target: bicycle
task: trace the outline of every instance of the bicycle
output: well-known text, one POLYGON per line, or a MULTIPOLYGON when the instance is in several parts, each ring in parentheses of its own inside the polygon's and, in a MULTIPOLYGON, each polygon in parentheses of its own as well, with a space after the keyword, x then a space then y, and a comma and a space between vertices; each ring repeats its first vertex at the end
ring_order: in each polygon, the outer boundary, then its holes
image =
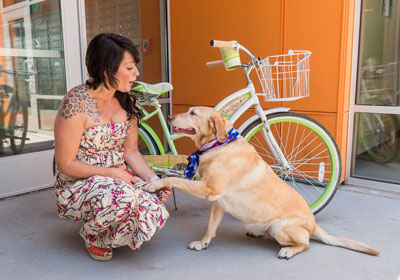
MULTIPOLYGON (((306 51, 290 51, 286 55, 270 56, 264 59, 258 58, 243 46, 236 42, 231 42, 212 40, 211 46, 235 51, 235 59, 239 55, 239 51, 245 52, 251 59, 250 63, 235 65, 236 68, 242 67, 247 83, 246 87, 229 95, 214 107, 226 118, 235 123, 241 115, 251 107, 255 108, 255 115, 246 120, 238 129, 242 136, 253 145, 266 162, 271 166, 278 176, 299 192, 306 200, 314 214, 320 212, 332 199, 340 183, 341 173, 341 157, 336 143, 332 136, 321 124, 309 117, 301 114, 289 112, 288 108, 277 108, 266 110, 262 109, 258 96, 262 95, 266 101, 286 101, 295 100, 309 95, 309 58, 312 52, 306 51), (255 68, 263 89, 263 93, 256 93, 254 85, 250 78, 250 73, 255 68)), ((168 83, 161 83, 153 85, 138 81, 132 88, 132 94, 135 94, 144 115, 140 123, 139 132, 139 148, 144 154, 153 155, 166 155, 165 150, 161 141, 147 122, 151 118, 157 115, 161 124, 165 139, 172 155, 178 155, 174 142, 181 135, 171 135, 163 115, 157 98, 172 89, 172 85, 168 83), (143 105, 152 106, 155 110, 150 113, 144 109, 143 105)), ((225 65, 232 59, 228 57, 223 60, 206 63, 207 67, 225 65)), ((182 176, 182 172, 164 168, 160 173, 169 176, 182 176)), ((170 163, 165 164, 170 167, 170 163)))
MULTIPOLYGON (((0 84, 0 153, 3 153, 3 142, 7 142, 7 143, 14 154, 17 154, 21 152, 25 144, 26 140, 28 140, 27 136, 28 120, 28 106, 26 98, 22 97, 19 91, 6 84, 0 84)), ((9 74, 15 76, 22 76, 26 81, 26 77, 36 74, 33 72, 26 72, 7 70, 3 70, 0 65, 0 73, 9 74)))

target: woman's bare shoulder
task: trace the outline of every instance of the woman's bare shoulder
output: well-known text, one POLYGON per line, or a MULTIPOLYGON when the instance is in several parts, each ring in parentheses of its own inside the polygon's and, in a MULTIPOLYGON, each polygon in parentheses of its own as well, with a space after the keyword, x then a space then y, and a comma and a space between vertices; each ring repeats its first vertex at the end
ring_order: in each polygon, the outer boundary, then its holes
POLYGON ((79 85, 71 89, 64 97, 60 105, 59 112, 59 116, 63 119, 67 120, 81 114, 89 116, 94 122, 100 122, 100 114, 98 110, 98 105, 89 94, 87 84, 82 84, 84 85, 79 85))

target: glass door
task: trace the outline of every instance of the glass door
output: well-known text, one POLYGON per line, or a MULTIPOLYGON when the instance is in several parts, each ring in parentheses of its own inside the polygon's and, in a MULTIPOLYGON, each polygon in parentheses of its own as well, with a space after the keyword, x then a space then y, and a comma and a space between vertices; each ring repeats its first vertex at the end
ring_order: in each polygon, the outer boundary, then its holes
POLYGON ((356 85, 350 110, 352 141, 352 148, 349 155, 350 163, 348 183, 376 186, 381 186, 387 188, 400 190, 400 171, 400 123, 399 70, 400 35, 400 8, 399 1, 385 0, 380 1, 372 0, 363 0, 358 2, 361 10, 357 68, 356 85))
POLYGON ((54 138, 53 133, 53 124, 60 102, 68 88, 82 81, 81 61, 80 52, 75 58, 70 51, 80 45, 79 31, 71 35, 72 31, 79 25, 78 14, 78 1, 67 0, 69 9, 65 10, 66 0, 3 0, 0 3, 0 104, 0 172, 1 178, 0 197, 40 188, 52 185, 52 159, 54 138), (79 78, 71 78, 69 72, 78 74, 79 78), (67 29, 69 34, 64 34, 67 29), (71 23, 71 17, 75 22, 71 23))

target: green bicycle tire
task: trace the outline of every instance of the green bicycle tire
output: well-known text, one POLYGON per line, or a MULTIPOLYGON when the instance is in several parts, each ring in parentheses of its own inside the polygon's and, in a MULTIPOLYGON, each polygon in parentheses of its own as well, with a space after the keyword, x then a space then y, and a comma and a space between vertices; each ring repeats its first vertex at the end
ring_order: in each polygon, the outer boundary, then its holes
POLYGON ((269 165, 274 166, 273 170, 279 176, 300 194, 305 199, 313 213, 316 214, 328 205, 335 194, 337 189, 340 184, 341 172, 342 167, 340 154, 336 143, 331 135, 323 126, 313 119, 301 114, 289 112, 285 113, 275 113, 267 116, 268 122, 276 140, 281 149, 292 168, 289 174, 285 174, 276 167, 279 165, 261 134, 261 130, 264 126, 260 118, 256 120, 243 130, 242 134, 245 139, 252 144, 263 158, 269 165))
POLYGON ((139 150, 142 155, 160 155, 160 151, 153 136, 145 129, 143 127, 139 127, 138 130, 138 146, 139 150))

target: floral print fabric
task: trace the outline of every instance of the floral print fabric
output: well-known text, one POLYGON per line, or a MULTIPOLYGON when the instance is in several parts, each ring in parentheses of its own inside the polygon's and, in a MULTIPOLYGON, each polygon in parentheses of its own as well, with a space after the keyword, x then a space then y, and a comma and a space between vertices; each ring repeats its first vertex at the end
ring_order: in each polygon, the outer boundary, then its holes
MULTIPOLYGON (((114 248, 127 245, 134 249, 139 249, 143 242, 150 240, 154 233, 164 225, 169 215, 163 204, 158 199, 156 194, 147 192, 142 187, 147 184, 140 179, 133 187, 120 180, 102 176, 95 176, 85 179, 78 179, 66 176, 57 170, 55 188, 57 198, 58 216, 83 222, 80 234, 85 241, 94 246, 106 248, 114 248)), ((106 167, 115 167, 124 163, 123 152, 124 154, 123 144, 130 128, 130 121, 118 123, 101 125, 86 129, 83 133, 76 159, 86 163, 106 167)))

